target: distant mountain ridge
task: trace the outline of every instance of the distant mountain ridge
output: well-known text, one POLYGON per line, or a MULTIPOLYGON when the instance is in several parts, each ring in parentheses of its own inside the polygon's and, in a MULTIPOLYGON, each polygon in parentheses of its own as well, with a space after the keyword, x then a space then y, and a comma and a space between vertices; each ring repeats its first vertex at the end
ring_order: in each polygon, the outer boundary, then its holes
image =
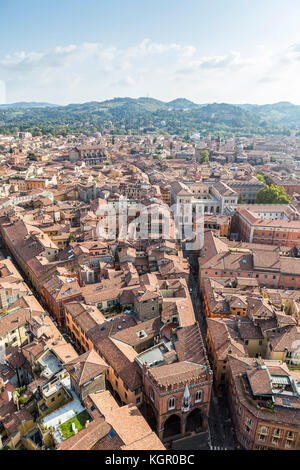
POLYGON ((69 132, 95 132, 102 129, 106 122, 111 122, 114 126, 116 132, 126 132, 130 129, 134 131, 158 129, 170 134, 187 134, 199 131, 202 135, 212 135, 219 134, 223 136, 237 135, 244 136, 288 133, 290 129, 300 129, 300 106, 287 102, 280 102, 267 105, 215 103, 197 104, 185 98, 179 98, 166 102, 149 97, 132 98, 128 97, 117 97, 102 102, 94 101, 83 103, 74 103, 63 106, 42 102, 22 102, 5 105, 0 105, 0 133, 18 132, 16 130, 28 130, 34 133, 61 133, 65 134, 69 132))
POLYGON ((4 104, 0 104, 0 108, 25 108, 29 109, 33 108, 50 107, 58 107, 59 105, 43 102, 15 102, 17 103, 4 104))

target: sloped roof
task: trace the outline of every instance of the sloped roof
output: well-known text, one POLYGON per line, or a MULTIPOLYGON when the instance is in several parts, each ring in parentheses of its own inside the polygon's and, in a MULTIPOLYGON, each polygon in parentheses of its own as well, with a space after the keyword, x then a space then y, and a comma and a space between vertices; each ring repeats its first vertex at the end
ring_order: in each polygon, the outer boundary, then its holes
POLYGON ((82 385, 88 381, 94 378, 98 375, 102 373, 109 367, 106 363, 94 350, 90 350, 69 362, 65 364, 65 368, 69 373, 72 378, 79 384, 77 385, 82 385))

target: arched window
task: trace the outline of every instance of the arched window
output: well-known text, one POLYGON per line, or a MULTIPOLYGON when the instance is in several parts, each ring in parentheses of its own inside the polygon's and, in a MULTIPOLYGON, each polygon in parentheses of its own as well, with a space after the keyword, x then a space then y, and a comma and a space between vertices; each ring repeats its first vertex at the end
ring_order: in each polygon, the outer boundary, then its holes
POLYGON ((173 397, 169 399, 168 408, 170 410, 175 409, 175 398, 173 397))
POLYGON ((196 392, 195 399, 195 403, 201 402, 202 398, 202 392, 203 391, 199 390, 196 392))

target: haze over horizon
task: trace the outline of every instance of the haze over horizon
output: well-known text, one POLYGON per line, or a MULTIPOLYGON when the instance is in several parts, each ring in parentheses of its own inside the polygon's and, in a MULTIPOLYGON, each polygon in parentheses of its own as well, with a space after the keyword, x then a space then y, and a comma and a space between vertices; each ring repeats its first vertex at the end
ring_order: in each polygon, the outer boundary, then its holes
POLYGON ((21 104, 36 105, 40 104, 44 106, 48 105, 51 106, 61 106, 82 105, 94 102, 96 103, 98 102, 100 103, 108 101, 128 99, 132 99, 137 100, 146 98, 150 100, 153 99, 167 104, 178 99, 182 99, 190 101, 195 104, 204 106, 211 104, 230 104, 236 106, 252 105, 255 106, 273 105, 281 103, 285 103, 296 106, 300 106, 293 103, 289 101, 279 101, 271 103, 269 102, 259 104, 254 102, 252 103, 230 103, 222 101, 212 101, 204 103, 199 103, 181 96, 168 101, 163 99, 159 100, 158 98, 147 96, 140 96, 136 97, 128 96, 112 96, 114 97, 109 97, 102 100, 101 101, 96 99, 89 101, 73 102, 62 104, 56 103, 52 103, 45 101, 37 101, 25 100, 9 102, 0 104, 0 106, 9 106, 21 104))
POLYGON ((0 17, 14 20, 3 22, 0 37, 0 103, 29 102, 45 102, 62 105, 112 99, 116 97, 142 97, 149 96, 167 102, 182 96, 196 103, 267 104, 285 101, 300 105, 300 89, 297 82, 300 71, 300 37, 299 28, 300 4, 299 0, 264 0, 253 7, 253 2, 246 0, 214 0, 208 4, 202 0, 151 2, 133 0, 126 2, 115 0, 112 5, 96 0, 45 0, 41 2, 29 0, 25 4, 12 0, 0 4, 0 17))

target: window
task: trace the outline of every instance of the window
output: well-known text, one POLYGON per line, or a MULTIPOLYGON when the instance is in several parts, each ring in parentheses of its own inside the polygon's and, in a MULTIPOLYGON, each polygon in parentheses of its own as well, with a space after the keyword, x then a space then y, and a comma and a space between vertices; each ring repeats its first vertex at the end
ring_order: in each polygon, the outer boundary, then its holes
POLYGON ((172 410, 175 409, 175 398, 173 397, 169 399, 168 408, 168 410, 172 410))
POLYGON ((154 401, 154 396, 153 389, 150 389, 150 398, 153 403, 154 401))
POLYGON ((275 437, 273 437, 271 443, 275 445, 278 445, 279 443, 279 437, 277 436, 275 437))
POLYGON ((252 419, 248 417, 246 417, 245 424, 251 428, 253 424, 253 423, 252 419))
POLYGON ((114 439, 112 438, 117 434, 115 430, 112 428, 108 434, 108 436, 110 439, 114 439))
POLYGON ((202 398, 202 392, 203 391, 199 390, 196 392, 195 399, 195 403, 201 402, 202 398))
POLYGON ((242 436, 242 439, 244 443, 245 447, 248 447, 250 443, 250 440, 248 439, 244 436, 242 436))

